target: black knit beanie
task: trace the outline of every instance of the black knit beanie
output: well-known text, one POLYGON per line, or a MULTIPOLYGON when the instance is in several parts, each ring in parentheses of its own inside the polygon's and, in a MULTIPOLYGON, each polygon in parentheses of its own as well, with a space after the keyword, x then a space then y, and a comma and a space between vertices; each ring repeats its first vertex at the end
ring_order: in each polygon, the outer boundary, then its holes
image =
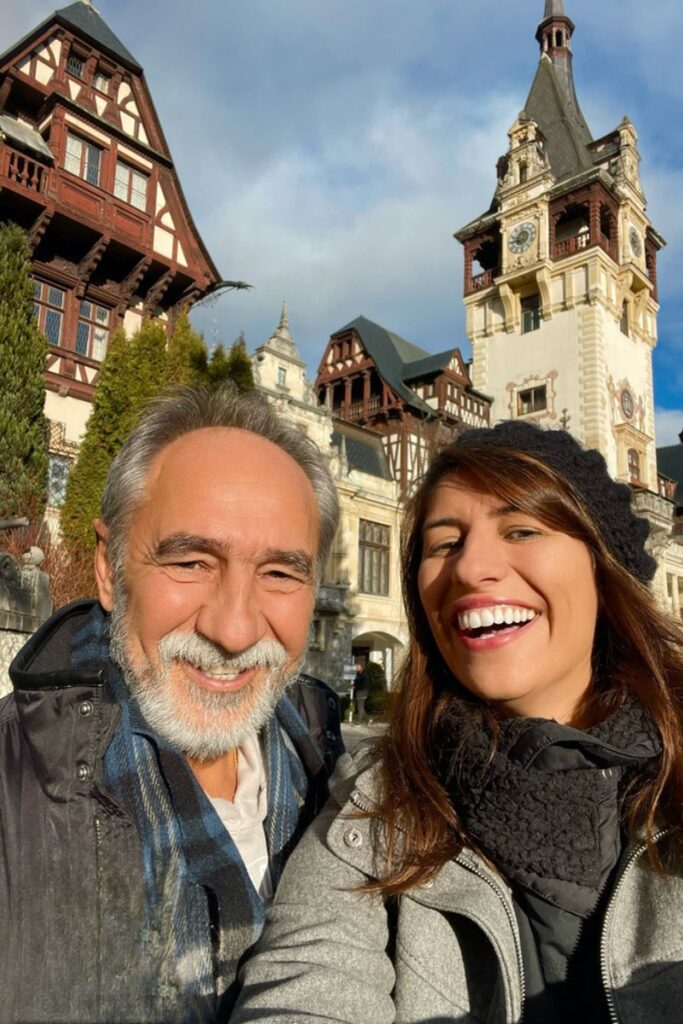
POLYGON ((581 499, 597 524, 607 547, 624 568, 644 583, 651 582, 657 567, 655 559, 646 551, 645 543, 649 533, 648 521, 635 515, 631 507, 631 489, 625 484, 616 482, 610 477, 604 458, 595 450, 585 450, 567 431, 556 429, 546 430, 530 422, 509 420, 490 428, 469 429, 459 436, 453 447, 495 447, 511 449, 525 452, 562 476, 581 499))

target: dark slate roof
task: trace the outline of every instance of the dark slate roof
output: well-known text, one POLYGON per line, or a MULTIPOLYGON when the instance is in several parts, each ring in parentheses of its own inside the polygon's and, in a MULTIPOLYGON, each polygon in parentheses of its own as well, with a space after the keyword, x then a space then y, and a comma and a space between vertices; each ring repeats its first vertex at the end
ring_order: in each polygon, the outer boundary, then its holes
POLYGON ((544 19, 545 20, 555 17, 564 17, 565 15, 563 0, 546 0, 545 4, 544 19))
POLYGON ((55 12, 60 20, 69 25, 78 33, 85 35, 102 48, 108 51, 124 63, 138 70, 143 70, 133 56, 108 26, 95 8, 82 0, 76 2, 55 12))
POLYGON ((574 176, 582 171, 593 167, 592 155, 588 148, 593 138, 579 106, 574 85, 570 58, 558 57, 553 59, 543 54, 523 111, 537 123, 545 139, 545 146, 553 174, 558 182, 574 176))
POLYGON ((443 352, 413 361, 404 368, 403 380, 406 382, 441 372, 448 366, 457 350, 450 349, 443 352))
POLYGON ((379 373, 389 386, 411 406, 430 415, 434 415, 429 406, 412 391, 404 382, 406 365, 429 357, 429 353, 401 337, 363 316, 360 316, 333 333, 337 335, 348 330, 355 330, 359 336, 367 353, 375 364, 379 373))
POLYGON ((678 482, 678 486, 675 493, 675 499, 678 506, 683 506, 683 443, 675 445, 657 448, 657 468, 660 473, 678 482))
POLYGON ((143 70, 141 66, 118 38, 106 24, 97 10, 83 0, 56 11, 0 55, 0 65, 14 52, 21 49, 24 45, 52 24, 58 22, 70 28, 78 35, 87 38, 99 48, 107 52, 130 69, 139 72, 143 70))
POLYGON ((332 443, 341 450, 343 437, 345 445, 348 464, 351 468, 382 479, 391 480, 392 476, 380 437, 358 428, 351 427, 346 423, 335 421, 335 428, 332 435, 332 443))

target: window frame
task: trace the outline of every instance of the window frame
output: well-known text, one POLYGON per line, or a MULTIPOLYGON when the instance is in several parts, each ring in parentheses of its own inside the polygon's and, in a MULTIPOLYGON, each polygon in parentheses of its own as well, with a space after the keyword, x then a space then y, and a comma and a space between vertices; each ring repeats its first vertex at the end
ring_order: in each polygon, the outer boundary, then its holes
POLYGON ((107 307, 103 306, 87 298, 80 301, 78 311, 75 348, 76 354, 100 363, 104 360, 108 347, 111 325, 111 310, 107 307), (106 320, 99 317, 97 313, 106 313, 106 320), (84 306, 91 307, 89 314, 84 311, 84 306), (96 345, 104 346, 95 354, 96 345), (97 338, 97 332, 101 332, 104 337, 97 338), (85 352, 82 340, 85 336, 85 352))
POLYGON ((390 572, 391 528, 386 524, 359 518, 358 551, 358 592, 371 596, 388 597, 390 592, 390 572))
POLYGON ((541 309, 540 294, 536 292, 520 298, 521 326, 521 334, 531 333, 539 329, 541 325, 541 309))
POLYGON ((33 313, 39 328, 46 336, 49 344, 53 347, 64 348, 62 340, 66 305, 66 289, 39 279, 34 279, 33 313), (53 339, 54 332, 51 325, 58 323, 57 340, 53 339), (61 295, 61 303, 55 302, 55 294, 61 295))
POLYGON ((147 212, 149 196, 149 189, 150 175, 117 156, 115 167, 113 193, 116 198, 143 212, 147 212), (135 196, 141 196, 141 190, 133 187, 134 175, 144 180, 145 186, 143 203, 133 201, 135 196), (125 184, 120 176, 120 170, 124 170, 128 174, 125 184), (125 195, 116 190, 121 186, 125 187, 125 195))
POLYGON ((100 188, 103 149, 83 136, 68 129, 66 137, 64 160, 64 169, 69 173, 73 174, 89 184, 100 188), (96 180, 92 180, 91 174, 90 154, 97 154, 96 175, 96 180), (72 140, 80 145, 80 152, 76 154, 70 151, 69 147, 72 140))
POLYGON ((69 475, 74 461, 67 456, 57 453, 49 452, 48 459, 47 504, 49 508, 60 508, 64 503, 69 475), (59 473, 55 472, 58 467, 59 473))
POLYGON ((528 416, 544 412, 548 410, 548 388, 547 383, 542 383, 519 389, 516 394, 517 402, 517 417, 523 417, 528 416), (543 405, 537 404, 537 393, 543 392, 543 405), (530 396, 530 408, 525 409, 524 404, 525 400, 523 396, 530 396))

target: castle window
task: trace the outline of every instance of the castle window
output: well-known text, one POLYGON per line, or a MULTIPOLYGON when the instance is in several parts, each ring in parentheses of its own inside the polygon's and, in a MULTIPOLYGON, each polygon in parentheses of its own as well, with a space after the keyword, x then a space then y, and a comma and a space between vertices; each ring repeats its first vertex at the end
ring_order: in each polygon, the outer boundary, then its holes
POLYGON ((65 298, 64 290, 36 280, 34 288, 34 297, 33 312, 39 327, 47 337, 49 344, 56 346, 61 345, 61 339, 65 298))
POLYGON ((622 310, 620 322, 620 330, 624 335, 629 336, 629 311, 628 302, 624 301, 622 305, 622 310))
POLYGON ((387 596, 389 592, 389 572, 390 530, 388 526, 360 519, 359 524, 359 553, 358 590, 363 593, 381 596, 387 596))
POLYGON ((519 180, 520 184, 525 183, 528 178, 528 166, 526 162, 520 162, 519 167, 519 180))
POLYGON ((106 353, 109 331, 109 322, 110 310, 88 301, 81 301, 80 306, 76 342, 76 351, 81 355, 100 361, 104 359, 106 353))
POLYGON ((521 303, 522 323, 521 328, 523 333, 528 333, 536 330, 540 328, 540 295, 536 293, 521 299, 521 303))
POLYGON ((100 72, 95 75, 94 82, 94 88, 101 93, 108 95, 111 81, 110 77, 100 72))
POLYGON ((523 416, 542 411, 547 410, 547 388, 545 384, 531 388, 520 390, 517 395, 517 416, 523 416))
POLYGON ((77 78, 82 80, 84 76, 84 71, 85 63, 83 59, 76 54, 72 53, 68 56, 66 68, 67 73, 77 78))
POLYGON ((53 508, 61 506, 64 502, 68 477, 71 466, 71 460, 65 456, 50 454, 48 466, 48 493, 47 504, 53 508))
POLYGON ((284 387, 286 384, 286 368, 278 365, 277 377, 277 381, 278 385, 284 387))
POLYGON ((556 46, 558 47, 562 47, 563 45, 563 35, 561 31, 556 32, 556 46))
POLYGON ((82 138, 69 132, 67 136, 65 161, 64 166, 66 170, 80 177, 94 185, 99 185, 101 151, 98 147, 88 142, 82 138))
POLYGON ((640 470, 640 455, 636 449, 630 448, 627 453, 628 457, 628 467, 629 479, 631 483, 639 483, 641 479, 640 470))
POLYGON ((148 176, 121 161, 117 161, 115 174, 114 195, 118 198, 141 210, 146 210, 147 202, 148 176))

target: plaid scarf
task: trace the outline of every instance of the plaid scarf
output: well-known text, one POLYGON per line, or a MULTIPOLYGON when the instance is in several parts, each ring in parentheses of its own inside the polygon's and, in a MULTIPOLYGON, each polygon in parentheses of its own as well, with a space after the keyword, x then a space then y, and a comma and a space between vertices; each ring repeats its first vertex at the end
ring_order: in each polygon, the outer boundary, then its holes
MULTIPOLYGON (((138 954, 149 964, 150 992, 141 994, 140 1006, 148 1004, 163 1022, 207 1022, 226 1012, 234 997, 235 979, 240 960, 256 941, 262 930, 265 908, 250 879, 237 848, 182 754, 148 726, 117 665, 109 657, 109 619, 97 604, 73 639, 72 664, 105 664, 109 688, 120 709, 120 719, 103 760, 103 784, 129 814, 139 833, 146 901, 145 921, 138 954)), ((311 742, 306 727, 288 697, 284 696, 262 733, 268 783, 268 810, 265 825, 272 882, 276 885, 286 860, 299 835, 299 816, 307 795, 308 779, 300 753, 307 762, 311 742)))

